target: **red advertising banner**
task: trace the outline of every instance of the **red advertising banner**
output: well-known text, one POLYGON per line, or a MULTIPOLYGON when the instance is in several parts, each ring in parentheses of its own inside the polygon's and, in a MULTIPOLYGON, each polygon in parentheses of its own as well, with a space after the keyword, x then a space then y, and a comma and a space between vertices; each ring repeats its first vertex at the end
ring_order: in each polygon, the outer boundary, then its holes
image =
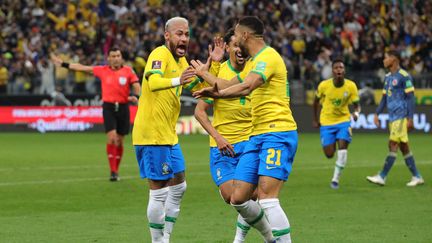
MULTIPOLYGON (((38 130, 39 132, 54 131, 83 131, 91 129, 95 124, 103 124, 102 107, 98 106, 78 107, 61 107, 21 106, 5 106, 0 108, 0 124, 16 125, 17 124, 26 124, 29 128, 38 130)), ((137 110, 137 106, 130 106, 130 122, 133 123, 137 110)))

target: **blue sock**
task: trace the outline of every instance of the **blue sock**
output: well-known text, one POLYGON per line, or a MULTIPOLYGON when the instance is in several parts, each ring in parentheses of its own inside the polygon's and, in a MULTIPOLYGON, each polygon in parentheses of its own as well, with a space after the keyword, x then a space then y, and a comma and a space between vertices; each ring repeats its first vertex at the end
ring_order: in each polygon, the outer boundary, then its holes
POLYGON ((393 165, 396 159, 397 154, 393 152, 390 152, 387 157, 386 156, 385 163, 383 169, 380 173, 380 176, 383 178, 385 178, 389 172, 393 165))
POLYGON ((421 177, 420 174, 417 169, 415 163, 415 161, 411 153, 407 153, 409 154, 405 155, 405 162, 407 166, 411 172, 413 176, 417 177, 421 177))

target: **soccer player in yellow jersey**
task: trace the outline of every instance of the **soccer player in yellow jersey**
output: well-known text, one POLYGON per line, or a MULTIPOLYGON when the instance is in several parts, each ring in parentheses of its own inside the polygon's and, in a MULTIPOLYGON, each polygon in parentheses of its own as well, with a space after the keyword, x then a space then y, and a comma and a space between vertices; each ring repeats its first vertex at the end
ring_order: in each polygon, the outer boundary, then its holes
POLYGON ((249 16, 241 18, 235 28, 235 41, 242 51, 251 57, 247 62, 243 71, 229 81, 215 77, 205 70, 205 65, 197 61, 190 61, 196 71, 197 75, 213 86, 193 93, 195 97, 229 98, 246 96, 251 94, 252 117, 253 131, 235 171, 233 192, 231 196, 231 203, 248 224, 257 229, 267 242, 291 242, 289 221, 279 202, 278 196, 281 189, 290 174, 297 147, 297 126, 290 109, 289 100, 289 87, 285 63, 279 53, 271 47, 267 46, 263 38, 264 32, 264 25, 261 20, 254 16, 249 16), (253 193, 256 188, 259 202, 251 200, 253 193))
MULTIPOLYGON (((186 189, 185 174, 185 162, 179 145, 175 127, 180 111, 180 97, 182 90, 182 86, 188 87, 195 76, 195 72, 192 68, 188 68, 188 63, 185 57, 189 42, 189 24, 185 18, 175 17, 167 21, 165 27, 165 45, 157 47, 150 54, 144 72, 142 86, 142 94, 140 98, 132 135, 141 177, 148 179, 150 191, 147 213, 152 242, 168 242, 175 222, 180 210, 180 203, 186 189)), ((221 56, 223 58, 223 49, 221 56)))
POLYGON ((351 134, 349 105, 352 104, 354 107, 353 119, 357 120, 360 110, 358 91, 355 83, 349 79, 345 79, 345 67, 342 59, 335 59, 332 64, 332 69, 333 77, 319 83, 313 106, 313 126, 317 128, 320 127, 320 135, 324 153, 327 158, 332 158, 336 150, 336 142, 338 147, 337 154, 337 158, 333 176, 330 185, 334 189, 339 189, 339 179, 342 171, 345 167, 347 162, 347 148, 352 139, 351 134), (318 116, 319 106, 321 102, 322 108, 318 116))
MULTIPOLYGON (((214 182, 219 187, 220 193, 225 202, 229 204, 232 192, 234 174, 240 157, 243 153, 245 147, 252 131, 252 122, 250 100, 250 96, 245 97, 225 99, 215 99, 199 100, 195 110, 195 117, 210 135, 210 171, 214 182), (213 123, 209 121, 206 111, 213 105, 214 110, 213 123)), ((234 77, 243 70, 246 60, 239 47, 235 45, 234 38, 234 29, 229 29, 223 38, 226 44, 226 50, 229 55, 229 59, 222 63, 216 76, 223 79, 230 79, 234 77)), ((250 227, 239 214, 236 226, 236 233, 234 243, 239 243, 244 242, 247 233, 250 227)))

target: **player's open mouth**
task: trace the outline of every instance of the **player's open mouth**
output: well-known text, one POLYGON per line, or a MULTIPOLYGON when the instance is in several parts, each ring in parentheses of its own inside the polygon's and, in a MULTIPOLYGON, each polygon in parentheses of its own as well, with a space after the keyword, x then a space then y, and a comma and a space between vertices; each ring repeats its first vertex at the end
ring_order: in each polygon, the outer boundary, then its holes
POLYGON ((176 49, 178 55, 183 56, 186 54, 186 45, 178 45, 176 49))
POLYGON ((242 54, 240 53, 242 52, 236 52, 236 57, 239 62, 243 62, 244 60, 244 58, 242 54))

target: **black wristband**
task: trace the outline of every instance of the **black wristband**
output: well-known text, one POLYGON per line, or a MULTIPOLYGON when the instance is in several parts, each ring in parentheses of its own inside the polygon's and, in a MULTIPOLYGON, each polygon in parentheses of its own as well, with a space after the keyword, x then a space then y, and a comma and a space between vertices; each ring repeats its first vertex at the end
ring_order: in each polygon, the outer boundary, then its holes
POLYGON ((134 94, 132 95, 138 99, 140 98, 140 95, 134 94))
POLYGON ((63 67, 69 69, 70 64, 66 62, 62 62, 61 65, 63 67))

